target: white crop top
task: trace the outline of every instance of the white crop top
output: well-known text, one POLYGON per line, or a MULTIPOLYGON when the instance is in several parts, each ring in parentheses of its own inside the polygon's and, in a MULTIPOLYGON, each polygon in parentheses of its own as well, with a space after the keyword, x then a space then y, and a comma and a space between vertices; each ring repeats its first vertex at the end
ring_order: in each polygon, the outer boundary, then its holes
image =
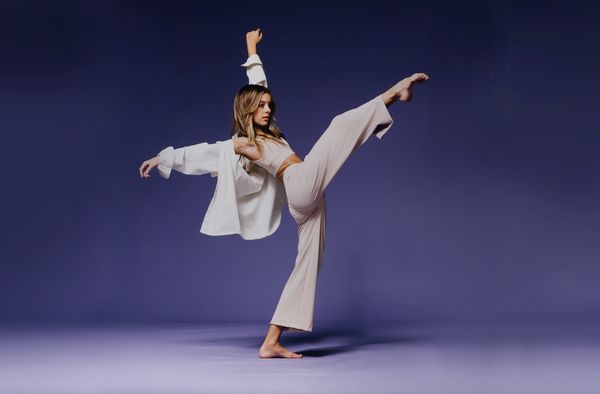
POLYGON ((291 155, 295 153, 285 139, 282 139, 278 141, 268 138, 260 138, 260 142, 262 143, 263 151, 262 157, 259 159, 252 162, 255 163, 269 172, 275 177, 278 169, 284 160, 291 155))

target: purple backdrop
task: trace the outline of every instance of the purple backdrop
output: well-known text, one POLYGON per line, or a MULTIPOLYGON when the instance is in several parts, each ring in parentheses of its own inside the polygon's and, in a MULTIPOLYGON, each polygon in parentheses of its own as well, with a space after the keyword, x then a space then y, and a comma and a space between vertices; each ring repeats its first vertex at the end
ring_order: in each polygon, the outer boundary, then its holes
POLYGON ((599 317, 600 175, 597 93, 600 87, 598 6, 585 2, 380 2, 348 3, 220 2, 209 8, 199 2, 22 2, 1 3, 0 119, 4 156, 0 290, 0 322, 80 322, 269 321, 294 262, 297 241, 295 223, 285 209, 281 226, 272 237, 246 242, 237 236, 211 237, 198 233, 217 178, 176 174, 166 181, 154 171, 149 181, 139 178, 139 164, 168 145, 179 146, 229 139, 233 95, 248 80, 240 64, 246 60, 245 32, 260 26, 266 32, 259 49, 278 108, 278 122, 295 151, 303 158, 334 115, 365 102, 412 72, 428 72, 430 80, 416 88, 412 102, 390 107, 394 125, 381 142, 373 138, 357 151, 328 188, 328 223, 324 263, 318 283, 315 325, 328 321, 407 321, 419 319, 459 319, 470 320, 587 319, 599 317))

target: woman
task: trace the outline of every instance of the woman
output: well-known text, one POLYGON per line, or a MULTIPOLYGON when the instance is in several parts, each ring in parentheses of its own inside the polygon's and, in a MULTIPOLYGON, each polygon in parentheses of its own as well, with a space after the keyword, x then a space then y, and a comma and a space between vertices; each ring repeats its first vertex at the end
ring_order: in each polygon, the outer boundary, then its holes
MULTIPOLYGON (((249 170, 254 165, 260 166, 278 179, 284 186, 290 212, 298 226, 299 244, 294 268, 283 290, 266 336, 259 350, 259 358, 283 357, 288 358, 302 358, 301 354, 289 351, 280 344, 280 338, 283 330, 312 331, 317 276, 323 256, 326 215, 325 189, 351 154, 374 133, 380 140, 394 122, 386 108, 397 101, 411 101, 413 84, 430 79, 425 73, 416 73, 403 79, 387 90, 364 104, 334 117, 330 124, 303 160, 295 154, 274 122, 275 104, 271 92, 267 87, 266 78, 258 83, 246 85, 239 90, 234 99, 234 114, 232 138, 235 153, 250 163, 249 170)), ((260 28, 246 33, 248 56, 257 58, 256 48, 263 35, 260 28)), ((160 164, 160 156, 145 161, 140 168, 140 175, 145 178, 149 177, 150 170, 160 164)))

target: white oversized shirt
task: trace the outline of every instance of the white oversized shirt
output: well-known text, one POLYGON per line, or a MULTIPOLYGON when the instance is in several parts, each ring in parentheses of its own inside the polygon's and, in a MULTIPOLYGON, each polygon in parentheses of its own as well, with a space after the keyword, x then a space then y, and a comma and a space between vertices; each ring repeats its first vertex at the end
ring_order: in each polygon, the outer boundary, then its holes
MULTIPOLYGON (((211 177, 217 177, 216 187, 200 229, 201 233, 212 236, 236 234, 247 240, 264 238, 275 232, 280 225, 282 208, 288 203, 283 184, 264 169, 254 165, 251 172, 247 172, 243 164, 239 161, 240 155, 235 153, 232 138, 210 144, 206 142, 175 149, 171 145, 160 152, 158 170, 163 178, 168 179, 172 170, 189 175, 202 175, 210 173, 211 177)), ((258 55, 254 54, 241 66, 245 67, 250 84, 256 84, 268 87, 262 63, 258 55)))

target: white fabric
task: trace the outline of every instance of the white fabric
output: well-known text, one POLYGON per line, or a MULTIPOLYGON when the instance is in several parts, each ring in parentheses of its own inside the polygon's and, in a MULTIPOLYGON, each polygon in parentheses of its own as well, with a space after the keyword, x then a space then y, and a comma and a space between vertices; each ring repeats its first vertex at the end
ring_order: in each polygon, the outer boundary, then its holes
POLYGON ((246 62, 241 65, 241 66, 246 68, 246 73, 249 80, 248 84, 263 85, 261 86, 268 87, 267 81, 262 62, 257 54, 252 54, 254 55, 249 56, 246 62))
MULTIPOLYGON (((264 169, 256 165, 252 165, 252 170, 247 172, 235 151, 232 138, 210 144, 206 142, 175 149, 171 145, 160 152, 158 170, 162 178, 169 179, 172 169, 187 175, 202 175, 210 173, 211 177, 217 176, 216 188, 200 229, 201 233, 213 236, 236 234, 247 240, 264 238, 275 232, 280 225, 282 208, 288 203, 284 185, 264 169)), ((246 67, 249 84, 260 84, 266 87, 266 78, 258 55, 252 55, 242 66, 246 67)))

